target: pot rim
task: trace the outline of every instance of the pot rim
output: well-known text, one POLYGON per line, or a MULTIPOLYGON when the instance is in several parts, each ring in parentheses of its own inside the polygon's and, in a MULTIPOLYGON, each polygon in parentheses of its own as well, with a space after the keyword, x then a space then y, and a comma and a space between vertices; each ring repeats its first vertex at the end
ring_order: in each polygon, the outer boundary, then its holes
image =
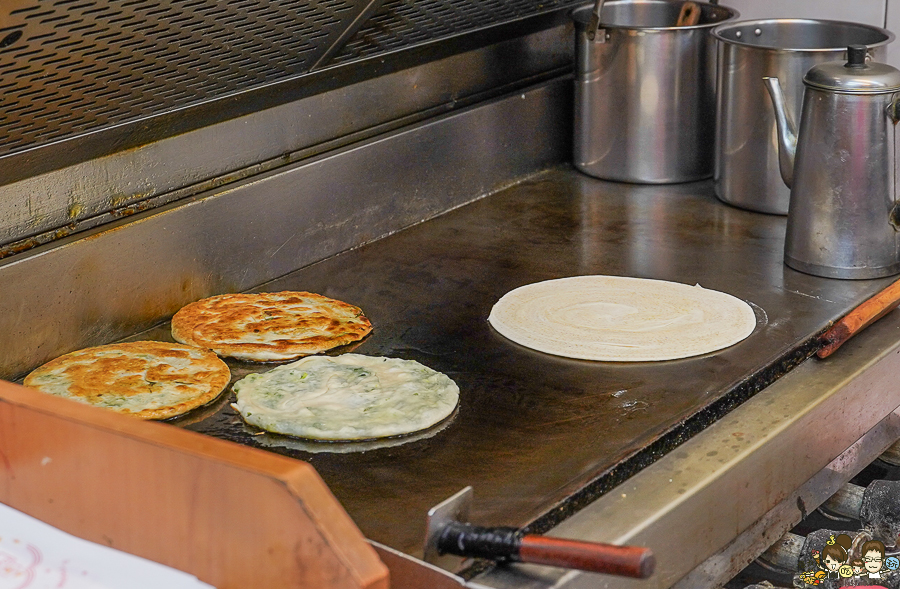
POLYGON ((867 44, 867 48, 875 48, 884 46, 894 41, 896 37, 891 31, 878 26, 860 23, 823 19, 795 18, 770 18, 722 23, 717 25, 711 33, 718 41, 728 45, 735 45, 765 51, 792 53, 816 53, 842 51, 846 51, 846 45, 809 48, 781 47, 770 45, 762 45, 735 39, 727 38, 722 35, 724 31, 739 28, 782 23, 797 24, 804 23, 814 25, 834 25, 848 28, 863 29, 879 33, 885 36, 884 40, 875 43, 867 44))
MULTIPOLYGON (((707 29, 720 26, 740 17, 740 12, 725 5, 710 5, 720 10, 724 10, 730 13, 726 18, 719 21, 688 26, 646 26, 620 25, 601 23, 601 28, 619 30, 631 30, 644 32, 653 31, 687 31, 707 29)), ((594 2, 579 6, 573 9, 570 14, 577 28, 582 29, 589 24, 594 2), (588 14, 587 18, 581 18, 581 13, 588 14)), ((688 0, 606 0, 604 5, 627 4, 673 4, 684 5, 688 0)), ((701 4, 708 4, 708 2, 697 2, 701 4)))

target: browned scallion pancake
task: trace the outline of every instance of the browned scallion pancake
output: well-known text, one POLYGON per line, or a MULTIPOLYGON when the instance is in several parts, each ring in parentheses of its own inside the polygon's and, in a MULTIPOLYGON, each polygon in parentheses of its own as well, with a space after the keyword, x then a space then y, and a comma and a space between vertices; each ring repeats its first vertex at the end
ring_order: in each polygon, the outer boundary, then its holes
POLYGON ((172 320, 172 335, 178 342, 211 349, 221 356, 257 361, 276 361, 293 359, 321 352, 360 340, 372 330, 371 324, 358 307, 314 293, 285 291, 273 293, 218 295, 189 304, 177 312, 172 320))
POLYGON ((140 341, 87 348, 61 356, 37 368, 24 379, 24 385, 47 393, 68 398, 145 419, 164 419, 180 415, 210 402, 220 395, 230 381, 230 369, 216 355, 207 350, 173 343, 150 341, 140 341))

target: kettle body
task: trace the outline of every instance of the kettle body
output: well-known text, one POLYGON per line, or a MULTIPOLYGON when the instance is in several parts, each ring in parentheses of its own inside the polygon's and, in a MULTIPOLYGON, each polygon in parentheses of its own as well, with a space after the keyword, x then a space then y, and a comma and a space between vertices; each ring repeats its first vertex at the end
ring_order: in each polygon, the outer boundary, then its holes
POLYGON ((851 46, 848 50, 849 62, 831 62, 812 68, 804 78, 805 89, 799 128, 796 137, 776 78, 767 79, 766 83, 775 106, 779 139, 779 161, 783 178, 791 189, 786 233, 784 261, 791 268, 818 276, 843 279, 871 279, 900 273, 900 234, 898 230, 896 150, 900 71, 883 64, 866 63, 866 46, 851 46))
POLYGON ((792 268, 818 276, 848 279, 876 278, 900 273, 900 233, 895 226, 893 217, 896 198, 896 124, 889 118, 890 105, 900 98, 900 93, 866 94, 847 94, 806 87, 795 156, 785 244, 785 263, 792 268))

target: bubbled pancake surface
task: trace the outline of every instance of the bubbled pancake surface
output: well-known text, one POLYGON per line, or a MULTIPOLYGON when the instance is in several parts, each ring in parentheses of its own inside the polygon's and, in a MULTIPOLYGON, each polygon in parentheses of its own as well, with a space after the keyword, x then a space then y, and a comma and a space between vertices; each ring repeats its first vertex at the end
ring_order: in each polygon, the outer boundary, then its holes
POLYGON ((226 387, 230 380, 230 370, 216 355, 208 350, 174 343, 150 341, 141 341, 107 345, 83 349, 59 357, 37 368, 24 379, 24 385, 47 393, 68 398, 145 419, 164 419, 180 415, 214 400, 226 387))
POLYGON ((285 291, 272 293, 218 295, 189 304, 177 312, 172 320, 172 335, 177 341, 190 345, 211 349, 219 355, 254 361, 273 361, 293 359, 321 352, 360 340, 372 330, 371 324, 359 307, 314 293, 285 291))

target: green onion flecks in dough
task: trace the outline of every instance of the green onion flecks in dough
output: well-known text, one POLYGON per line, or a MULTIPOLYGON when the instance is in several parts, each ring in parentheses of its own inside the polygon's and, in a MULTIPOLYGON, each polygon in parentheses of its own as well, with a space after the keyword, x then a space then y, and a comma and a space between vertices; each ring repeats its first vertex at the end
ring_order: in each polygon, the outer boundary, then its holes
POLYGON ((456 407, 460 390, 450 378, 415 361, 353 354, 344 354, 336 357, 313 356, 275 368, 269 372, 250 375, 234 384, 237 401, 234 406, 247 423, 268 431, 305 438, 336 441, 369 439, 407 434, 428 428, 447 418, 456 407))

